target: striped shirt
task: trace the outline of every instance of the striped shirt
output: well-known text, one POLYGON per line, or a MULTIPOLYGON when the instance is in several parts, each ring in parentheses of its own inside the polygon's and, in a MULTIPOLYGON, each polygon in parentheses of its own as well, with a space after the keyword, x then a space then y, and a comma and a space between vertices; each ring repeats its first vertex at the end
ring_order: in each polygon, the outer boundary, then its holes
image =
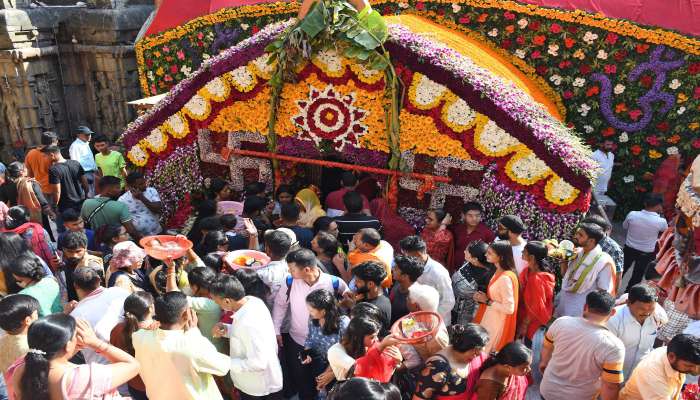
POLYGON ((335 221, 338 227, 339 233, 338 239, 343 246, 347 247, 348 243, 353 240, 355 234, 362 229, 367 228, 373 228, 380 232, 382 227, 380 222, 377 218, 363 214, 346 214, 335 218, 335 221))
POLYGON ((623 383, 623 367, 625 351, 623 343, 605 327, 594 323, 580 317, 569 317, 565 316, 558 319, 552 324, 545 335, 544 347, 553 347, 552 355, 545 371, 540 387, 541 396, 547 400, 594 399, 600 389, 600 379, 612 383, 623 383))

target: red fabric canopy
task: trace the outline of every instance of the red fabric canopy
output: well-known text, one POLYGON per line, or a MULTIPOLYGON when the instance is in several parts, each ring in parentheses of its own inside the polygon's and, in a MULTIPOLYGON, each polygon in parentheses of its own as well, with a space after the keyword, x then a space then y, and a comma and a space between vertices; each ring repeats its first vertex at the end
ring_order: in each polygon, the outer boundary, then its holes
MULTIPOLYGON (((581 9, 593 13, 601 13, 607 17, 627 19, 642 24, 676 30, 691 35, 700 36, 700 0, 548 0, 520 0, 525 3, 571 10, 581 9)), ((190 20, 216 11, 223 8, 269 2, 276 0, 163 0, 145 35, 158 33, 183 24, 190 20)))
POLYGON ((700 0, 574 0, 519 0, 526 3, 569 10, 579 9, 593 13, 600 13, 608 17, 627 19, 645 25, 655 26, 674 30, 691 35, 700 36, 700 0))

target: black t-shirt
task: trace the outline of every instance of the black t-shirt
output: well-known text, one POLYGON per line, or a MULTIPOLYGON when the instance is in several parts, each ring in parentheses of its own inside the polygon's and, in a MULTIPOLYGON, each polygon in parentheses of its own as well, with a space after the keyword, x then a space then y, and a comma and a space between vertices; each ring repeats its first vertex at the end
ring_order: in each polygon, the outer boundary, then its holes
POLYGON ((408 303, 408 292, 402 293, 398 284, 396 284, 392 289, 389 296, 391 304, 391 325, 397 320, 408 314, 409 314, 408 303))
POLYGON ((249 244, 249 239, 239 234, 235 234, 227 231, 226 235, 228 239, 228 250, 233 251, 247 249, 249 244))
POLYGON ((392 310, 391 302, 387 296, 381 295, 376 298, 369 300, 363 300, 366 302, 373 304, 377 306, 381 312, 383 320, 382 323, 382 329, 379 336, 383 336, 387 335, 391 327, 390 323, 392 310))
POLYGON ((61 211, 71 208, 80 209, 81 204, 85 197, 84 191, 81 185, 81 178, 85 173, 80 163, 74 160, 67 160, 64 162, 53 164, 49 169, 49 184, 60 184, 60 197, 58 205, 58 209, 61 211))
POLYGON ((354 235, 363 228, 373 228, 381 233, 381 223, 377 218, 360 213, 358 214, 348 214, 334 218, 338 228, 339 234, 338 238, 340 242, 346 249, 349 242, 352 241, 354 235))

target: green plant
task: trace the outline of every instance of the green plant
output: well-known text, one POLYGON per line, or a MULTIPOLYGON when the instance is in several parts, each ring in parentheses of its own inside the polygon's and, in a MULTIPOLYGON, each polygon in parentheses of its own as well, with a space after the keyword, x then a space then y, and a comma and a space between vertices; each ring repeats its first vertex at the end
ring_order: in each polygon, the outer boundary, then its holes
POLYGON ((310 8, 306 16, 300 20, 267 46, 266 51, 270 54, 268 64, 277 63, 269 83, 272 88, 268 129, 268 147, 271 152, 275 152, 277 143, 275 129, 280 93, 285 82, 294 82, 296 77, 295 71, 298 66, 309 61, 313 55, 323 50, 334 49, 337 53, 354 60, 372 70, 383 71, 385 76, 385 96, 388 101, 386 109, 387 133, 391 150, 389 169, 400 170, 399 114, 403 96, 401 84, 391 63, 390 56, 384 45, 388 35, 388 30, 382 16, 376 10, 368 9, 358 12, 349 2, 342 0, 318 0, 310 8))

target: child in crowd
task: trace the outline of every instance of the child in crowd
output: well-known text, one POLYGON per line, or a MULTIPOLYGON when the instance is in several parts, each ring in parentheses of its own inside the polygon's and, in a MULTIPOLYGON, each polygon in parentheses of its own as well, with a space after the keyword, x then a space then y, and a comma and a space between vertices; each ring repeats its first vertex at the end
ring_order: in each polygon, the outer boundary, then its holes
POLYGON ((228 250, 233 251, 248 248, 248 238, 243 235, 244 229, 238 227, 238 219, 235 215, 227 214, 220 217, 220 221, 228 242, 228 250))
POLYGON ((27 353, 29 349, 27 341, 27 334, 29 327, 34 321, 38 319, 38 311, 40 307, 38 300, 31 296, 22 294, 18 294, 8 296, 0 300, 0 328, 6 332, 6 335, 0 338, 0 372, 4 375, 17 358, 21 357, 27 353))
POLYGON ((70 209, 66 209, 61 215, 65 229, 67 229, 59 235, 58 242, 60 242, 63 236, 65 236, 67 232, 78 232, 82 233, 86 236, 88 243, 88 250, 90 254, 98 256, 102 255, 95 239, 95 234, 93 230, 86 228, 83 220, 78 210, 70 209))
POLYGON ((121 242, 129 240, 129 236, 126 228, 121 225, 115 225, 112 224, 108 225, 104 225, 99 228, 96 233, 97 243, 101 252, 104 265, 108 265, 111 259, 114 246, 121 242))

